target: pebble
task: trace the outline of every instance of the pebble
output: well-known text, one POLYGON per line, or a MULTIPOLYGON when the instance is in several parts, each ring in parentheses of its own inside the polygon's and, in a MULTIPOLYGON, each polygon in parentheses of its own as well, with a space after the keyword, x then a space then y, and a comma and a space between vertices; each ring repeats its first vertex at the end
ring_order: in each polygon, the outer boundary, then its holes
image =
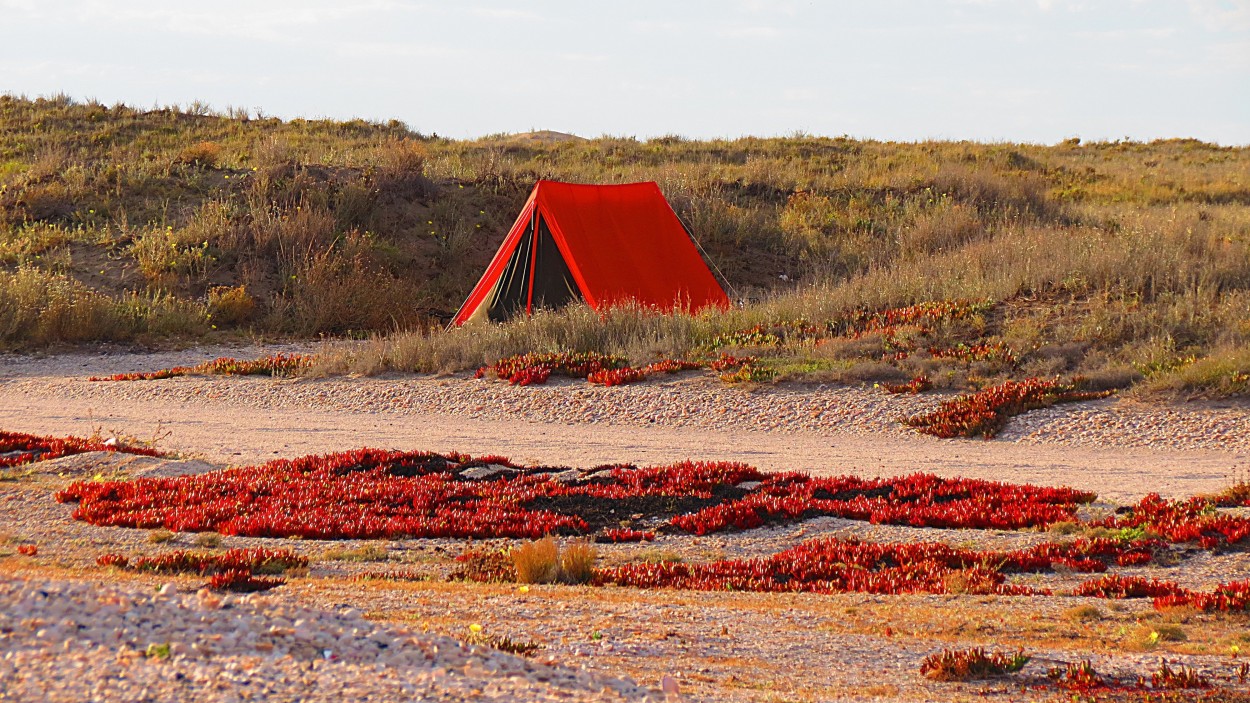
POLYGON ((163 585, 158 597, 140 588, 30 577, 0 580, 0 700, 49 702, 95 700, 126 701, 157 700, 229 701, 244 698, 313 701, 408 699, 417 690, 428 701, 655 701, 661 696, 627 680, 560 666, 548 666, 489 648, 466 646, 446 636, 410 633, 366 620, 351 608, 336 612, 312 609, 275 597, 179 593, 173 584, 163 585), (221 607, 205 613, 203 604, 219 599, 221 607), (294 630, 273 625, 278 622, 299 623, 294 630), (316 642, 315 649, 300 645, 302 639, 316 642))

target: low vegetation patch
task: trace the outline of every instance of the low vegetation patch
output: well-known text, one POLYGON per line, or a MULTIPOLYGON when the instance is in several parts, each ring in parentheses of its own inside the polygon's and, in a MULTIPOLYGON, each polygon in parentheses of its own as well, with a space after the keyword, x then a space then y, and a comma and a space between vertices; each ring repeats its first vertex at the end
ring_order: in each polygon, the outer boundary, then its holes
POLYGON ((278 377, 295 376, 312 365, 313 357, 305 355, 293 355, 278 354, 253 360, 240 360, 228 357, 223 357, 197 365, 175 367, 149 372, 122 373, 102 377, 96 376, 90 377, 88 381, 123 381, 152 380, 191 375, 258 375, 278 377))
POLYGON ((924 677, 937 681, 964 681, 1001 676, 1019 671, 1031 660, 1021 649, 1013 653, 989 652, 981 648, 973 648, 964 650, 946 650, 927 656, 921 664, 920 671, 924 677))
POLYGON ((219 554, 182 551, 171 552, 151 557, 143 556, 133 560, 119 553, 108 553, 97 558, 97 564, 101 566, 157 574, 191 574, 209 577, 208 588, 243 593, 269 590, 285 583, 285 578, 273 576, 260 576, 256 574, 280 574, 292 569, 301 569, 308 566, 308 559, 285 549, 272 550, 263 548, 250 549, 231 549, 219 554))
POLYGON ((1017 529, 1073 519, 1077 505, 1092 500, 1094 495, 1064 488, 1047 488, 918 474, 890 479, 818 478, 799 473, 764 473, 744 464, 725 462, 687 462, 648 468, 613 466, 574 476, 543 467, 520 468, 503 458, 362 449, 176 478, 76 482, 57 494, 58 501, 78 503, 73 516, 93 524, 248 536, 360 539, 416 537, 518 537, 535 539, 550 534, 593 534, 605 529, 621 529, 620 514, 641 513, 653 517, 660 505, 676 511, 662 529, 700 534, 828 515, 882 523, 989 529, 1017 529), (499 466, 507 473, 487 480, 471 480, 461 476, 466 470, 487 465, 499 466))
POLYGON ((180 550, 150 557, 142 556, 133 560, 121 554, 111 553, 100 556, 97 560, 98 565, 116 567, 141 572, 164 574, 192 574, 203 575, 242 570, 251 572, 280 573, 288 569, 308 567, 308 559, 285 549, 254 548, 250 549, 231 549, 219 554, 185 551, 180 550))
POLYGON ((86 452, 103 451, 112 451, 149 456, 163 456, 162 452, 150 447, 130 445, 120 442, 90 438, 41 436, 0 430, 0 468, 19 466, 37 461, 49 460, 86 452))
POLYGON ((1095 689, 1103 688, 1105 684, 1103 679, 1094 668, 1090 660, 1086 659, 1079 662, 1066 664, 1060 667, 1052 667, 1047 674, 1061 689, 1077 692, 1087 693, 1095 689))
POLYGON ((1112 391, 1080 391, 1073 385, 1054 380, 1032 378, 1019 382, 1011 381, 944 402, 935 411, 906 418, 905 423, 925 433, 944 438, 981 436, 990 439, 999 432, 1010 417, 1035 409, 1061 403, 1082 401, 1108 397, 1112 391))

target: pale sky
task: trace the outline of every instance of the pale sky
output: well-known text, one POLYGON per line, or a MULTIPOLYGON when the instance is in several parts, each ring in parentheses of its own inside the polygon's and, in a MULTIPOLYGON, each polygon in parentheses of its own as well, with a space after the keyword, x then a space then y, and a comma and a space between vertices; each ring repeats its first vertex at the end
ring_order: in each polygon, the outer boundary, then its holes
POLYGON ((215 108, 244 107, 280 117, 400 119, 417 131, 459 138, 546 128, 583 135, 722 137, 787 135, 797 132, 894 140, 961 139, 1052 143, 1073 136, 1091 140, 1192 137, 1224 144, 1250 144, 1250 0, 649 0, 567 0, 428 2, 401 0, 196 0, 0 0, 0 93, 68 96, 143 107, 204 101, 215 108))

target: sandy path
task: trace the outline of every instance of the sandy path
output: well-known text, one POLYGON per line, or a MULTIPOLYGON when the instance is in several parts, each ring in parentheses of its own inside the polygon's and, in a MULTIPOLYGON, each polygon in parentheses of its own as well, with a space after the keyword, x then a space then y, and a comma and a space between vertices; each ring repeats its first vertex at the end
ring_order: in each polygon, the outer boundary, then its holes
MULTIPOLYGON (((207 382, 219 391, 188 398, 185 393, 156 394, 139 400, 120 397, 113 391, 122 384, 89 384, 65 377, 29 378, 0 383, 0 428, 44 434, 90 434, 94 428, 144 439, 168 432, 159 445, 220 462, 239 464, 365 446, 506 455, 519 462, 586 466, 618 462, 653 464, 690 458, 742 461, 769 470, 807 470, 824 474, 896 475, 915 471, 1052 485, 1072 485, 1097 492, 1106 499, 1125 503, 1153 490, 1173 497, 1218 490, 1229 484, 1235 468, 1247 466, 1244 455, 1231 450, 1138 446, 1098 447, 995 441, 941 440, 898 432, 770 431, 747 428, 716 429, 611 423, 575 424, 507 418, 490 419, 408 409, 390 412, 276 403, 264 408, 231 397, 231 387, 282 395, 292 386, 260 379, 213 379, 207 382)), ((177 390, 187 379, 162 382, 177 390)), ((361 381, 385 386, 387 381, 361 381)))

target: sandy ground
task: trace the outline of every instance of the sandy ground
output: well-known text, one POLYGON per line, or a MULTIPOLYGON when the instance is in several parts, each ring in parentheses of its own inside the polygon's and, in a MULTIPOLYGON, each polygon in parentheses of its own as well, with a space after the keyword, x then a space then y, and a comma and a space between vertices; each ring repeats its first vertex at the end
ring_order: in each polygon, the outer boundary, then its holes
MULTIPOLYGON (((579 382, 540 388, 520 388, 468 378, 319 379, 291 381, 251 378, 188 378, 126 383, 88 383, 87 374, 151 369, 215 356, 221 349, 177 353, 0 358, 0 428, 36 433, 88 435, 95 431, 160 441, 159 446, 221 463, 239 464, 366 446, 504 455, 523 463, 585 466, 621 462, 652 465, 684 459, 737 460, 768 470, 803 470, 823 474, 898 475, 917 471, 1051 485, 1075 485, 1121 503, 1153 491, 1172 497, 1217 491, 1250 470, 1250 407, 1142 407, 1115 401, 1058 407, 1019 418, 996 440, 941 440, 917 434, 899 425, 896 417, 935 400, 897 399, 893 411, 873 389, 785 389, 757 392, 721 387, 714 381, 651 382, 630 388, 592 389, 579 382), (830 420, 802 423, 812 406, 830 420), (688 396, 697 399, 677 412, 662 412, 688 396)), ((234 350, 239 357, 258 350, 234 350)))

